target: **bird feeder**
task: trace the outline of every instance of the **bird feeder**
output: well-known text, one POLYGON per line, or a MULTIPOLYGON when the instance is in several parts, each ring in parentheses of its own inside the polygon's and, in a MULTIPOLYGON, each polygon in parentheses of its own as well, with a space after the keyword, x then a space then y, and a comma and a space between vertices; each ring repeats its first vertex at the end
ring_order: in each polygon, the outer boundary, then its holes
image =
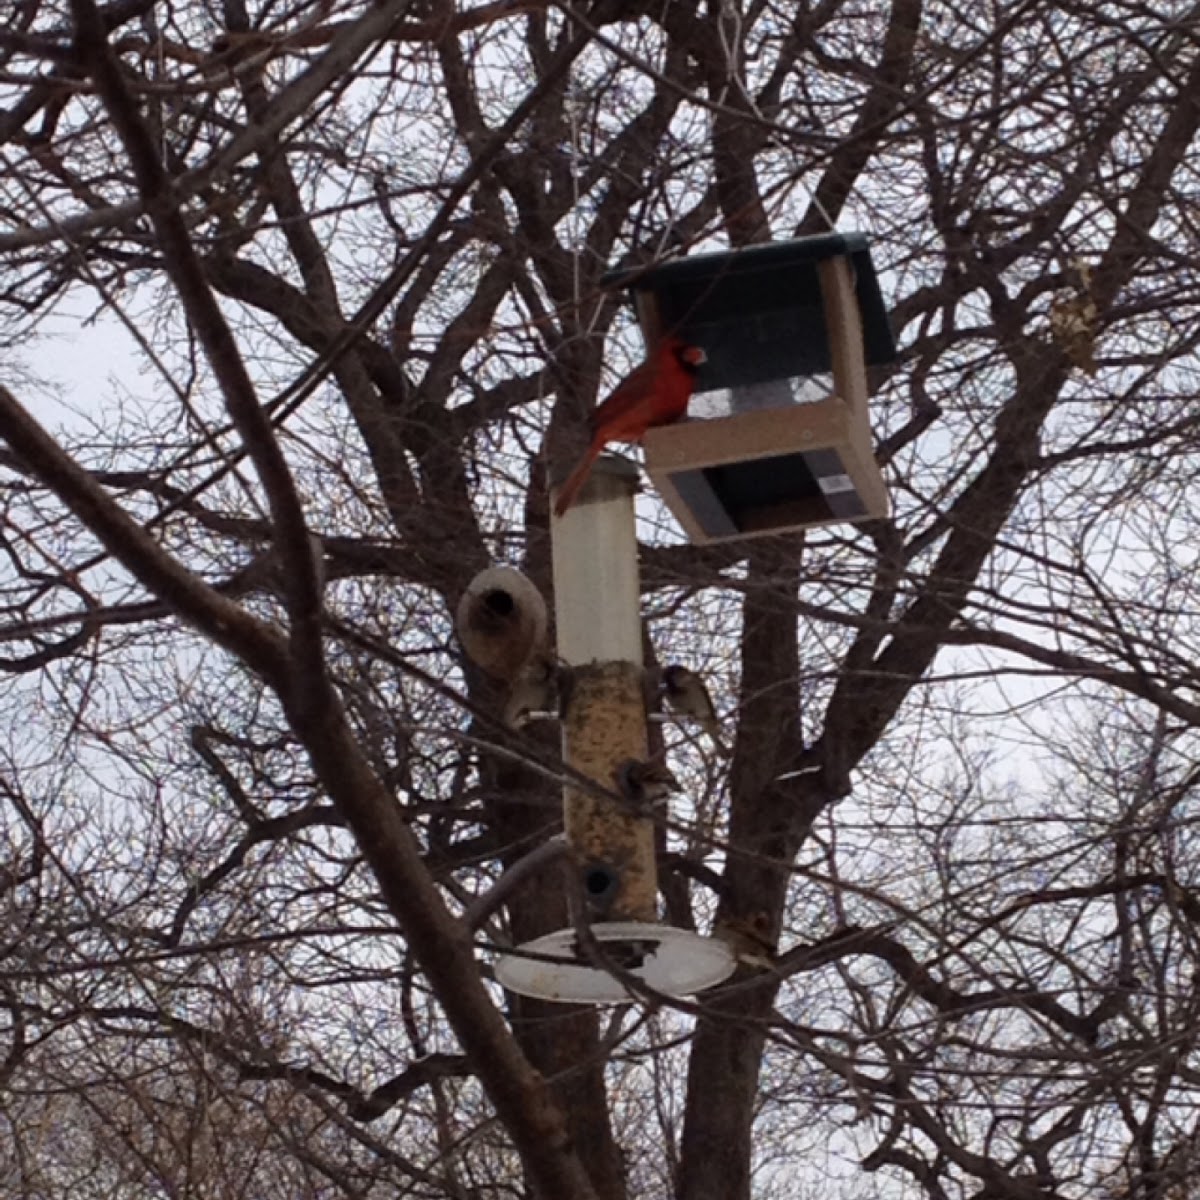
POLYGON ((868 409, 867 367, 893 361, 895 348, 865 236, 847 232, 680 259, 650 269, 609 273, 604 283, 629 288, 648 345, 669 331, 704 349, 708 360, 698 369, 689 420, 649 430, 643 440, 648 475, 693 542, 708 543, 785 532, 823 524, 860 521, 888 514, 887 492, 874 456, 868 409))
MULTIPOLYGON (((648 758, 646 691, 634 503, 638 474, 624 459, 602 458, 585 484, 582 502, 551 522, 557 654, 569 684, 559 699, 565 759, 572 769, 564 788, 563 828, 576 878, 571 897, 576 923, 515 948, 496 961, 496 979, 511 991, 545 1000, 584 1003, 624 1003, 644 988, 674 996, 690 995, 721 983, 736 969, 737 961, 727 942, 658 923, 654 810, 640 797, 622 790, 617 768, 623 762, 645 763, 648 758), (594 944, 579 939, 578 924, 586 924, 594 944)), ((486 595, 495 584, 489 576, 479 588, 486 595)))

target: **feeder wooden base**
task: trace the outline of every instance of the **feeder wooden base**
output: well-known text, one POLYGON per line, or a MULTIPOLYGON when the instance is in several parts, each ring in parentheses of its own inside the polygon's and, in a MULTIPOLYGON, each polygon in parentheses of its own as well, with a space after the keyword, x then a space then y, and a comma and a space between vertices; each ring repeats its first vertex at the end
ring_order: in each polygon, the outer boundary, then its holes
POLYGON ((644 439, 646 468, 657 490, 695 544, 782 533, 825 524, 861 521, 888 515, 887 489, 875 460, 868 428, 837 395, 815 403, 751 411, 717 419, 692 421, 649 430, 644 439))

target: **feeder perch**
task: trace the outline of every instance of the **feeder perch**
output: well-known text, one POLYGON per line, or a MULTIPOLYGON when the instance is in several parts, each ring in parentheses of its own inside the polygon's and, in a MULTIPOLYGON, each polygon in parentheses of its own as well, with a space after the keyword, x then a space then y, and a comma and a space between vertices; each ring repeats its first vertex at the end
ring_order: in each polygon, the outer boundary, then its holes
POLYGON ((647 270, 610 273, 604 283, 629 288, 648 346, 669 331, 704 349, 708 359, 699 369, 690 411, 697 418, 647 431, 643 442, 648 475, 693 542, 706 543, 785 532, 823 524, 860 521, 888 514, 885 484, 874 457, 868 410, 867 366, 892 362, 896 351, 864 234, 824 235, 677 260, 647 270))

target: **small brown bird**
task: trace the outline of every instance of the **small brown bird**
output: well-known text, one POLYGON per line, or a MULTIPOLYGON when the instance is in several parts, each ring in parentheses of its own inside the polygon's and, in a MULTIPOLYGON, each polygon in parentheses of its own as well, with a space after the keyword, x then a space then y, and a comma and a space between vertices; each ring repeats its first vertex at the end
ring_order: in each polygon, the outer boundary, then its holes
POLYGON ((1096 374, 1095 344, 1098 332, 1098 307, 1091 293, 1092 274, 1090 266, 1083 260, 1075 259, 1068 266, 1068 275, 1075 275, 1075 283, 1071 292, 1061 295, 1053 301, 1050 309, 1049 320, 1052 337, 1061 348, 1070 362, 1090 377, 1096 374))
POLYGON ((569 699, 573 679, 569 667, 547 654, 540 653, 533 656, 522 668, 514 682, 503 711, 503 722, 512 729, 520 729, 535 719, 560 718, 569 699))
POLYGON ((668 707, 678 715, 687 717, 696 722, 720 750, 724 750, 719 722, 713 702, 707 688, 699 674, 680 664, 671 664, 663 668, 661 676, 663 697, 668 707))
POLYGON ((623 760, 614 770, 613 777, 618 789, 634 811, 645 816, 665 809, 668 796, 681 790, 679 781, 666 765, 662 757, 656 757, 643 761, 631 758, 623 760))
POLYGON ((771 969, 776 953, 775 942, 770 933, 770 918, 766 912, 756 912, 747 918, 733 917, 718 918, 712 932, 714 937, 726 942, 732 949, 739 964, 765 969, 771 969))

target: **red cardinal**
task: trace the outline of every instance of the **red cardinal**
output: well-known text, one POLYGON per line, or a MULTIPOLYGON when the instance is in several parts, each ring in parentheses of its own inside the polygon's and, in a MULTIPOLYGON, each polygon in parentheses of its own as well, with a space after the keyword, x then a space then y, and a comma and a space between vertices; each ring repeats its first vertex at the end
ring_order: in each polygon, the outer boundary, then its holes
POLYGON ((648 429, 677 421, 685 415, 693 389, 696 370, 706 359, 704 351, 671 334, 661 341, 652 356, 630 373, 594 411, 591 419, 593 434, 590 445, 579 463, 560 489, 554 511, 559 518, 570 508, 590 473, 594 462, 608 443, 616 441, 639 443, 648 429))

